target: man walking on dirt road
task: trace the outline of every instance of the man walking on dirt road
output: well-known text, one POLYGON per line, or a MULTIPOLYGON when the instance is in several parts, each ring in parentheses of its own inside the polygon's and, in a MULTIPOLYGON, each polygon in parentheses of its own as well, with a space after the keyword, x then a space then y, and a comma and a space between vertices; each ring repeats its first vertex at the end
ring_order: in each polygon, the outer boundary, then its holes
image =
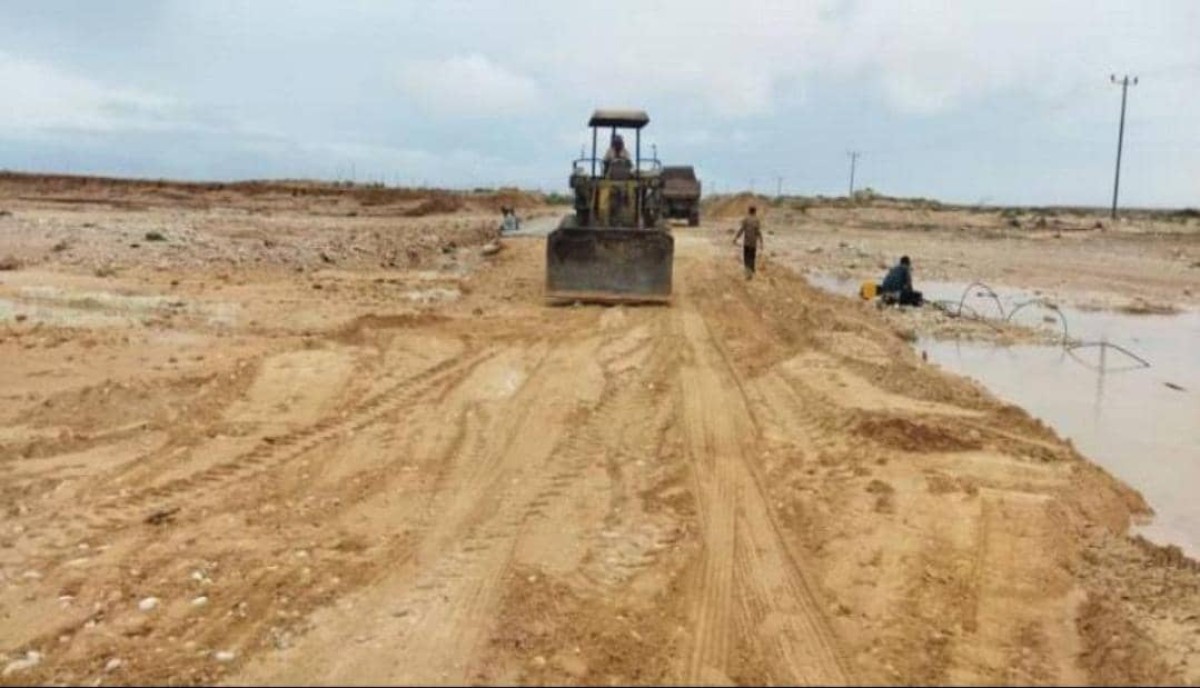
POLYGON ((733 240, 735 245, 740 237, 744 236, 743 245, 743 258, 746 280, 751 279, 755 272, 757 249, 762 239, 761 224, 757 216, 755 206, 749 206, 748 214, 743 220, 733 240))

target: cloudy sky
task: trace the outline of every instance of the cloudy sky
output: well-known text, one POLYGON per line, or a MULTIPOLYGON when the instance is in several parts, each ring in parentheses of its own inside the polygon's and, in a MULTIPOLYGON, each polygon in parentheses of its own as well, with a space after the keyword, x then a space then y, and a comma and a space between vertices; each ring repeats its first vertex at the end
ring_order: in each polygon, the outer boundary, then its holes
POLYGON ((509 184, 564 190, 572 158, 588 138, 585 122, 593 107, 640 106, 652 115, 647 137, 664 161, 695 164, 709 189, 842 195, 847 187, 849 149, 861 150, 857 184, 891 194, 935 197, 962 202, 1106 205, 1111 191, 1121 90, 1108 75, 1136 74, 1141 82, 1130 90, 1122 184, 1123 204, 1200 207, 1200 1, 908 0, 615 0, 604 2, 453 0, 4 0, 0 8, 0 168, 201 179, 301 177, 463 187, 509 184))

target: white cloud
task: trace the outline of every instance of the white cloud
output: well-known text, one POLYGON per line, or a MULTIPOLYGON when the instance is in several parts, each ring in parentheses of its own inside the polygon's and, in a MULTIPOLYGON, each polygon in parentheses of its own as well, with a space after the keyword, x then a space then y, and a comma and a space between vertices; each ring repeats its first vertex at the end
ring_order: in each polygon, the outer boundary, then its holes
POLYGON ((1049 100, 1091 79, 1104 80, 1110 71, 1147 69, 1182 62, 1200 63, 1200 43, 1191 35, 1200 24, 1200 3, 1163 1, 1150 8, 1123 0, 1095 0, 1047 3, 1042 0, 973 1, 921 0, 860 2, 763 0, 659 0, 610 0, 601 7, 594 3, 555 4, 555 10, 531 1, 526 12, 550 12, 561 19, 553 33, 540 31, 533 22, 514 23, 520 47, 509 50, 521 68, 555 91, 595 103, 647 103, 668 98, 723 120, 777 115, 785 98, 818 81, 838 84, 869 97, 877 94, 896 111, 918 115, 952 111, 994 96, 1018 93, 1049 100))
POLYGON ((62 71, 40 62, 22 59, 0 52, 0 84, 4 85, 4 105, 0 110, 0 130, 25 134, 54 130, 71 130, 93 132, 110 132, 127 129, 168 127, 173 103, 169 99, 134 89, 112 87, 62 71))
POLYGON ((453 188, 477 186, 496 186, 515 183, 534 185, 544 180, 545 168, 528 161, 509 159, 465 148, 453 148, 433 152, 425 149, 362 141, 318 141, 277 136, 262 136, 237 140, 237 146, 266 160, 275 160, 301 170, 312 170, 316 176, 335 175, 339 178, 367 182, 377 181, 390 184, 431 185, 453 188))
POLYGON ((556 84, 556 90, 598 105, 653 102, 668 98, 724 118, 766 115, 773 111, 776 91, 784 80, 818 68, 809 57, 813 52, 815 38, 822 24, 820 15, 830 1, 798 3, 782 0, 743 0, 739 3, 666 0, 649 3, 632 0, 615 0, 598 7, 587 4, 556 5, 553 14, 561 19, 553 32, 535 36, 520 52, 526 70, 556 84))
POLYGON ((673 132, 672 137, 673 141, 682 146, 697 147, 708 145, 715 141, 716 139, 711 131, 706 129, 686 129, 679 131, 673 132))
POLYGON ((882 92, 886 101, 899 111, 923 114, 954 110, 994 95, 1020 93, 1045 101, 1061 98, 1068 91, 1078 92, 1086 83, 1102 87, 1110 71, 1149 69, 1182 60, 1200 62, 1200 45, 1192 38, 1198 18, 1195 4, 1179 3, 1169 12, 1170 3, 1159 3, 1154 11, 1135 3, 1117 1, 1048 3, 1037 0, 1010 0, 1000 3, 957 3, 940 0, 908 0, 904 2, 858 3, 825 28, 821 50, 832 73, 852 80, 867 78, 882 92))
POLYGON ((455 116, 488 116, 521 114, 535 110, 541 99, 540 90, 533 79, 509 70, 480 54, 469 54, 438 60, 418 60, 407 63, 400 69, 399 82, 402 91, 423 109, 436 114, 455 116))

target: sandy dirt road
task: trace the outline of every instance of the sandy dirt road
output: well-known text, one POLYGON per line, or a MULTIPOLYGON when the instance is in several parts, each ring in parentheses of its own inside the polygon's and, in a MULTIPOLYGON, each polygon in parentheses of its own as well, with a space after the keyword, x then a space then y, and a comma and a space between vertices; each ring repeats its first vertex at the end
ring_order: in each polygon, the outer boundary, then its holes
POLYGON ((43 269, 9 274, 0 290, 18 308, 74 308, 113 317, 116 302, 71 300, 62 294, 167 292, 185 305, 175 317, 147 324, 10 324, 0 348, 7 361, 0 479, 6 510, 0 553, 0 650, 9 656, 1 682, 306 684, 505 683, 1051 683, 1196 681, 1200 599, 1196 567, 1124 537, 1141 501, 1024 413, 922 363, 885 323, 809 288, 802 278, 768 261, 758 280, 746 282, 722 232, 703 228, 677 231, 676 294, 671 307, 549 307, 542 302, 542 239, 522 236, 469 274, 328 270, 314 274, 238 273, 215 291, 204 272, 178 276, 132 271, 120 285, 43 269), (415 288, 457 297, 413 301, 415 288), (212 318, 224 303, 237 317, 212 318))
MULTIPOLYGON (((458 682, 482 678, 504 662, 480 662, 490 636, 485 619, 520 601, 504 599, 512 575, 561 577, 602 599, 646 573, 672 581, 679 542, 695 528, 694 580, 687 583, 689 603, 679 606, 676 626, 695 628, 694 637, 674 638, 678 646, 641 670, 695 682, 728 676, 737 642, 761 645, 779 679, 791 682, 838 682, 848 675, 822 611, 769 516, 762 491, 748 465, 743 440, 755 430, 736 378, 691 297, 684 292, 676 309, 611 310, 569 331, 524 331, 526 339, 508 346, 469 346, 447 363, 452 371, 401 406, 407 425, 435 427, 430 444, 409 450, 416 463, 436 465, 439 485, 428 496, 428 522, 408 566, 391 573, 343 610, 330 611, 292 652, 276 654, 253 664, 235 680, 292 682, 319 674, 334 682, 458 682), (675 488, 683 511, 647 500, 675 488), (369 638, 362 646, 346 648, 339 641, 349 627, 369 638), (772 615, 772 631, 760 638, 757 629, 772 615)), ((623 604, 654 610, 655 604, 639 595, 623 604)), ((562 308, 551 314, 573 322, 582 315, 562 308)))

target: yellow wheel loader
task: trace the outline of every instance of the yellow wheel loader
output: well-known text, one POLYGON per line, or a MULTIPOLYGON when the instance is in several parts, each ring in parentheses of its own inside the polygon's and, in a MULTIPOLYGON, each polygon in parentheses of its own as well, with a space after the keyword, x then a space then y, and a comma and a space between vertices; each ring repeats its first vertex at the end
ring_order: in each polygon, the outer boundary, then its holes
POLYGON ((603 109, 595 111, 588 123, 592 130, 592 154, 576 160, 569 183, 574 194, 574 209, 548 237, 546 248, 546 294, 550 300, 601 302, 669 302, 671 294, 674 242, 663 216, 661 165, 656 159, 641 157, 641 131, 650 121, 644 111, 603 109), (635 142, 632 156, 624 150, 620 130, 633 130, 635 142), (609 152, 600 158, 596 153, 601 129, 610 136, 609 152))

